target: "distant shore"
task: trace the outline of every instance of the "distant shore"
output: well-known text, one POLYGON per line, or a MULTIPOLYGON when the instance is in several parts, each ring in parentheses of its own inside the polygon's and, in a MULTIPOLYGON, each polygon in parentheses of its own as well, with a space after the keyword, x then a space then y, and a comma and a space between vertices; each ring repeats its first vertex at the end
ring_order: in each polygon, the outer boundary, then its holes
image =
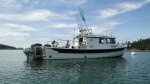
POLYGON ((150 50, 126 50, 126 52, 150 52, 150 50))
POLYGON ((0 49, 1 50, 24 50, 22 49, 0 49))

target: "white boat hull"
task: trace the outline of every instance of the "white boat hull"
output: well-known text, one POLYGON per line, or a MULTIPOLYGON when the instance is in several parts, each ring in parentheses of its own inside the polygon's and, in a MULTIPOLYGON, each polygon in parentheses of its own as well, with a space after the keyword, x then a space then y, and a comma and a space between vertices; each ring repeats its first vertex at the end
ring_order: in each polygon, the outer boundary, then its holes
POLYGON ((126 48, 124 48, 121 50, 113 52, 108 52, 94 53, 62 53, 55 51, 51 48, 45 48, 45 57, 44 55, 43 59, 81 59, 96 58, 100 58, 115 57, 119 57, 123 56, 123 55, 125 52, 126 48))
POLYGON ((126 48, 126 47, 113 48, 105 49, 79 49, 67 48, 63 48, 47 47, 35 47, 34 49, 28 48, 25 49, 24 52, 26 54, 27 58, 32 59, 30 60, 35 59, 51 59, 49 60, 58 59, 87 59, 94 58, 92 59, 98 58, 102 58, 115 57, 119 57, 123 56, 124 52, 125 54, 126 48))

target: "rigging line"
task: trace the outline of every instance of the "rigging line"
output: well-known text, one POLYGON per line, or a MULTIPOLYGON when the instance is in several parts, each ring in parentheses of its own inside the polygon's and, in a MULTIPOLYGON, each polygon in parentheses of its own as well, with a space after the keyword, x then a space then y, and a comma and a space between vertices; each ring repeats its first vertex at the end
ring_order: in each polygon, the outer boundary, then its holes
POLYGON ((80 21, 80 22, 82 25, 82 31, 84 29, 84 25, 83 21, 81 17, 80 11, 80 9, 78 13, 78 17, 80 21))
POLYGON ((79 9, 80 15, 88 31, 88 27, 84 16, 84 13, 81 7, 79 7, 79 9))
MULTIPOLYGON (((74 14, 76 18, 77 23, 79 27, 79 30, 83 30, 84 29, 84 25, 83 22, 80 17, 79 12, 78 12, 74 14)), ((74 10, 75 12, 75 7, 74 10)))
POLYGON ((79 13, 80 12, 76 13, 76 16, 78 21, 81 28, 82 30, 83 28, 83 24, 79 14, 79 13))
POLYGON ((77 21, 80 27, 80 29, 82 29, 82 25, 83 26, 80 19, 79 18, 77 13, 76 15, 77 21))
POLYGON ((83 29, 83 24, 81 20, 82 19, 78 17, 80 17, 76 11, 74 5, 72 5, 72 11, 74 11, 74 16, 78 25, 80 31, 81 30, 83 29))
POLYGON ((77 18, 82 29, 84 28, 83 22, 82 21, 79 15, 80 14, 77 14, 77 18))
POLYGON ((77 20, 77 18, 75 12, 75 8, 73 4, 72 3, 72 8, 73 14, 75 18, 79 28, 80 28, 80 26, 77 20))
POLYGON ((74 14, 74 16, 76 20, 77 24, 79 28, 79 32, 82 32, 89 33, 88 27, 85 19, 83 11, 81 7, 79 7, 79 11, 77 12, 75 9, 74 5, 72 3, 72 10, 74 14))

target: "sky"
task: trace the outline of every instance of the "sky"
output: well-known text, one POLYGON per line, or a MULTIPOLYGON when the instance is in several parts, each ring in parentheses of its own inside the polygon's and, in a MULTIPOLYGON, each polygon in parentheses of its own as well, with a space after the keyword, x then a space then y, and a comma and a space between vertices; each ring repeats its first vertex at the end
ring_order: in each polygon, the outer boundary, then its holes
MULTIPOLYGON (((89 29, 92 29, 93 33, 93 34, 100 35, 105 34, 109 35, 111 34, 116 37, 116 40, 119 41, 125 40, 134 41, 141 39, 150 38, 150 0, 0 0, 0 44, 3 44, 18 47, 30 47, 31 44, 36 43, 42 43, 43 45, 47 43, 47 42, 51 43, 51 41, 60 39, 63 40, 72 40, 72 39, 75 35, 79 34, 79 29, 75 18, 74 15, 79 8, 80 7, 83 9, 85 18, 89 29)), ((63 46, 64 42, 62 42, 63 46)))

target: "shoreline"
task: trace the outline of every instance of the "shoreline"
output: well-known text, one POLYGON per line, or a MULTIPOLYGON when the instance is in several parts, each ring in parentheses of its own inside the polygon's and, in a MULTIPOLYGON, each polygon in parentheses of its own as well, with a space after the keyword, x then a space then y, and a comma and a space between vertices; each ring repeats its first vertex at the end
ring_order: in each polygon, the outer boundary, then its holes
POLYGON ((23 49, 0 49, 1 50, 25 50, 23 49))
POLYGON ((150 50, 126 50, 126 52, 150 52, 150 50))

